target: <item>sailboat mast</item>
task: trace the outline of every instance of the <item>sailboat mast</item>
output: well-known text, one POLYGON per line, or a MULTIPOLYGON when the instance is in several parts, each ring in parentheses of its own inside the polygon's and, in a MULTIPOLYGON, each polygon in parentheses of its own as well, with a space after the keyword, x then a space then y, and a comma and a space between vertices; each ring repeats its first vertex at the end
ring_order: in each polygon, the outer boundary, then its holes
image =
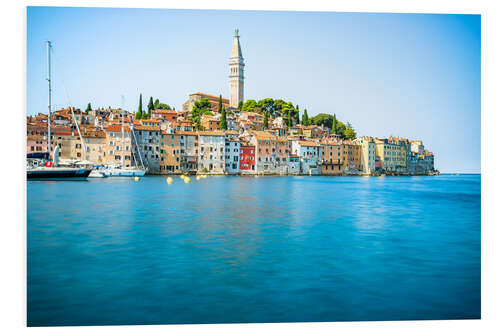
POLYGON ((122 167, 124 166, 124 160, 125 158, 124 153, 125 155, 124 146, 124 97, 122 94, 122 108, 121 117, 122 122, 121 131, 122 137, 121 141, 122 141, 121 153, 121 157, 122 167))
POLYGON ((50 160, 51 148, 51 62, 50 53, 51 45, 51 41, 47 41, 47 64, 48 74, 47 78, 48 84, 48 148, 49 158, 50 160))

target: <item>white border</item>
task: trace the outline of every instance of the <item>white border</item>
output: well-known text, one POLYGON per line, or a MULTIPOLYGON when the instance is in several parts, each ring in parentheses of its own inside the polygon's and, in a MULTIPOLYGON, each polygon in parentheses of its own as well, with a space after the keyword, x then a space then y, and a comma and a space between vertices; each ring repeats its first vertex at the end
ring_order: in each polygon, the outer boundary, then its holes
MULTIPOLYGON (((260 0, 241 2, 223 0, 201 1, 169 1, 133 0, 81 1, 69 0, 47 1, 22 1, 3 4, 0 14, 2 37, 0 90, 2 98, 2 128, 1 133, 3 189, 0 239, 2 260, 1 286, 2 286, 0 315, 2 328, 7 332, 26 329, 25 311, 26 301, 26 188, 24 162, 25 142, 26 84, 25 59, 26 39, 26 5, 158 8, 280 10, 375 12, 441 13, 465 13, 482 15, 482 133, 481 140, 482 194, 482 320, 398 322, 359 322, 280 324, 131 326, 56 328, 59 332, 66 331, 162 331, 166 329, 181 332, 199 330, 217 332, 241 331, 248 332, 256 330, 273 331, 284 329, 288 331, 318 330, 326 332, 335 329, 352 332, 363 332, 438 331, 470 331, 475 330, 488 331, 499 325, 498 319, 499 275, 498 244, 500 217, 498 212, 499 164, 499 141, 495 136, 500 125, 498 96, 500 92, 500 54, 499 49, 500 15, 495 1, 432 1, 424 0, 411 2, 378 0, 334 3, 329 1, 312 1, 282 0, 273 2, 260 0)), ((30 328, 31 330, 51 331, 55 328, 30 328)), ((465 134, 467 124, 463 124, 465 134)))

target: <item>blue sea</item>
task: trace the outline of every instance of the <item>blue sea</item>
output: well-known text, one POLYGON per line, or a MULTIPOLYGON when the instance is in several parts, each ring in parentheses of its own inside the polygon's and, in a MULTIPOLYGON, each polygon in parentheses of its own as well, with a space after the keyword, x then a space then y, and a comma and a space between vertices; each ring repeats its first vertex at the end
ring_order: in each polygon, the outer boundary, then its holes
POLYGON ((29 181, 27 187, 27 317, 29 326, 209 323, 297 322, 395 320, 478 319, 481 315, 480 297, 481 175, 442 175, 418 177, 211 177, 186 184, 178 176, 170 186, 164 177, 90 179, 86 181, 29 181))

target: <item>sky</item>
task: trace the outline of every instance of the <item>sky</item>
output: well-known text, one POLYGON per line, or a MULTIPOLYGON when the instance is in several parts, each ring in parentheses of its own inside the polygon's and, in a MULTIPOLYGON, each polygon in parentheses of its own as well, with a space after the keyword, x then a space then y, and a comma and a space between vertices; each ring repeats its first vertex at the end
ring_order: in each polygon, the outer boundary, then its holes
POLYGON ((27 115, 47 112, 47 70, 46 39, 53 42, 52 62, 53 102, 55 109, 70 105, 83 109, 90 103, 94 107, 121 107, 136 112, 141 92, 145 108, 150 96, 181 110, 190 93, 201 92, 229 97, 228 63, 233 43, 234 29, 238 28, 245 65, 245 98, 258 100, 269 97, 293 102, 311 116, 321 113, 336 114, 338 120, 351 123, 359 136, 387 137, 392 135, 423 141, 426 149, 435 153, 435 167, 442 172, 479 173, 481 169, 480 146, 481 132, 481 16, 476 15, 247 11, 37 7, 27 7, 27 115))

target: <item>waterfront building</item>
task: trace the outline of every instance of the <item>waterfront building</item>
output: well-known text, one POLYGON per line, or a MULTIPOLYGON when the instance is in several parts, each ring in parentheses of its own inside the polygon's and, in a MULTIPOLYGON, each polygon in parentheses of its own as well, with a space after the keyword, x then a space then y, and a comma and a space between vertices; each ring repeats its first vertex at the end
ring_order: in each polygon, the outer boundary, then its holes
POLYGON ((249 131, 251 144, 255 145, 256 153, 256 172, 260 174, 284 174, 288 173, 288 159, 290 152, 290 142, 284 137, 275 136, 268 132, 264 131, 249 131))
POLYGON ((225 140, 225 166, 227 174, 238 174, 240 171, 240 162, 239 164, 240 156, 240 143, 239 139, 226 133, 225 140))
MULTIPOLYGON (((123 140, 122 137, 122 129, 121 124, 112 124, 107 127, 104 132, 105 134, 105 138, 95 138, 96 143, 91 145, 98 149, 98 145, 101 145, 102 155, 102 162, 98 162, 100 163, 112 165, 117 165, 122 163, 122 157, 124 160, 124 166, 133 166, 132 158, 133 144, 133 135, 128 125, 123 126, 123 140)), ((98 150, 97 153, 101 153, 98 150)))
POLYGON ((252 174, 256 172, 255 165, 255 146, 246 141, 240 141, 240 163, 239 168, 241 174, 252 174))
POLYGON ((292 143, 292 153, 300 157, 300 174, 319 174, 318 161, 320 157, 319 150, 320 145, 317 141, 294 140, 292 143))
POLYGON ((375 146, 375 154, 379 157, 380 161, 381 169, 387 172, 395 172, 398 170, 400 163, 398 163, 400 156, 400 147, 386 139, 374 138, 375 146))
POLYGON ((196 173, 198 170, 198 133, 191 131, 175 131, 180 136, 179 140, 180 144, 180 167, 182 172, 189 173, 196 173))
POLYGON ((289 153, 288 171, 288 174, 293 175, 299 175, 300 173, 300 156, 296 155, 291 153, 290 155, 289 153))
POLYGON ((411 151, 416 154, 421 155, 425 154, 424 153, 424 146, 421 140, 413 140, 415 141, 410 141, 411 147, 411 151))
POLYGON ((361 137, 354 140, 356 142, 360 145, 361 149, 360 157, 361 159, 360 164, 360 168, 363 174, 372 174, 376 171, 375 158, 375 143, 373 137, 361 137))
POLYGON ((148 126, 140 125, 134 127, 135 131, 135 137, 137 140, 137 150, 140 155, 141 153, 142 160, 145 165, 150 173, 155 174, 160 174, 160 163, 161 159, 160 156, 161 134, 159 126, 148 126))
POLYGON ((229 60, 229 73, 230 93, 229 106, 232 108, 238 108, 239 102, 244 100, 244 60, 242 54, 239 38, 239 32, 236 28, 233 40, 233 46, 230 59, 229 60))
POLYGON ((344 141, 342 144, 343 153, 342 151, 343 158, 343 162, 342 166, 343 168, 343 172, 347 174, 356 174, 360 173, 361 165, 361 149, 360 145, 351 141, 344 141))
POLYGON ((332 141, 321 141, 320 144, 320 157, 318 165, 320 169, 321 174, 330 175, 338 175, 342 174, 343 170, 343 147, 340 143, 332 141))
POLYGON ((29 134, 27 136, 27 153, 38 153, 47 152, 48 150, 48 145, 47 138, 46 136, 29 134))
POLYGON ((221 131, 200 131, 198 133, 199 139, 198 172, 208 172, 210 173, 221 174, 225 173, 225 134, 221 131))
POLYGON ((434 164, 434 155, 433 153, 426 150, 424 151, 423 168, 425 173, 433 172, 435 171, 434 164))
POLYGON ((407 148, 410 143, 407 139, 397 137, 393 137, 391 136, 388 140, 389 142, 393 144, 397 147, 396 149, 395 160, 394 160, 396 171, 400 173, 405 173, 407 170, 407 156, 408 152, 407 148))
POLYGON ((161 131, 160 156, 160 173, 164 174, 177 173, 182 172, 180 167, 181 163, 180 134, 173 131, 161 131))
MULTIPOLYGON (((94 163, 95 164, 103 164, 105 161, 105 155, 107 139, 105 131, 86 131, 82 133, 82 137, 84 141, 84 149, 85 153, 83 157, 86 160, 94 163)), ((127 153, 125 159, 125 165, 130 164, 131 159, 130 154, 130 141, 126 141, 125 149, 128 148, 127 153)))

